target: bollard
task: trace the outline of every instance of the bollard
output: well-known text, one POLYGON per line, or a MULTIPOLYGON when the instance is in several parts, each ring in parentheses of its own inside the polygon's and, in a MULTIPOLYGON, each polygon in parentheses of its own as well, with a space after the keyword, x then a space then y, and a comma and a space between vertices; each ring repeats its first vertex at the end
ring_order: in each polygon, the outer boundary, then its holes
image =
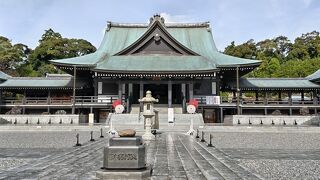
POLYGON ((25 124, 26 124, 30 123, 28 122, 28 118, 27 117, 25 124))
POLYGON ((212 136, 213 135, 209 134, 209 144, 206 146, 211 147, 213 147, 212 142, 212 136))
POLYGON ((249 125, 253 125, 252 124, 249 118, 249 125))
POLYGON ((297 125, 297 123, 295 119, 294 121, 294 125, 297 125))
POLYGON ((286 125, 286 123, 284 119, 283 121, 283 125, 286 125))
POLYGON ((263 125, 262 119, 260 122, 260 125, 263 125))
POLYGON ((199 138, 199 130, 197 129, 196 139, 197 138, 199 138))
POLYGON ((100 132, 100 138, 104 138, 103 133, 103 129, 101 127, 100 132))
POLYGON ((90 137, 90 141, 95 141, 95 139, 93 139, 93 131, 90 132, 91 139, 90 137))
POLYGON ((204 132, 202 130, 202 133, 201 142, 205 142, 204 136, 204 132))
POLYGON ((51 122, 51 118, 49 118, 48 124, 49 124, 53 123, 51 122))
POLYGON ((79 133, 77 133, 76 137, 77 141, 75 146, 81 146, 81 144, 79 142, 79 133))
POLYGON ((62 124, 62 119, 61 117, 59 124, 62 124))
POLYGON ((17 124, 17 119, 15 118, 14 124, 17 124))
POLYGON ((241 124, 239 118, 238 121, 238 125, 240 125, 241 124))
POLYGON ((275 125, 273 119, 271 124, 274 125, 275 125))
POLYGON ((39 126, 40 122, 39 117, 37 123, 39 126))
POLYGON ((73 124, 73 119, 71 119, 70 124, 73 124))

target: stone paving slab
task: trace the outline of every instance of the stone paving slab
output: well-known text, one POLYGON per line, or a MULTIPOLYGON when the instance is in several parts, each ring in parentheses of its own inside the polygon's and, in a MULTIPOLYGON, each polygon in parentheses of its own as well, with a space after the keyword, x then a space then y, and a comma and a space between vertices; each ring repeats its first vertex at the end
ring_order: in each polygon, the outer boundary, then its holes
MULTIPOLYGON (((283 143, 279 146, 279 138, 287 142, 294 136, 304 139, 311 139, 305 134, 294 135, 268 133, 270 139, 274 139, 275 147, 282 147, 278 149, 268 147, 264 148, 257 146, 251 145, 253 140, 259 143, 265 143, 265 146, 269 146, 269 140, 262 141, 268 135, 261 133, 256 134, 248 133, 223 133, 211 132, 215 137, 213 144, 216 147, 207 147, 208 137, 208 132, 205 137, 206 142, 202 142, 194 137, 177 132, 164 132, 156 136, 156 141, 149 142, 147 148, 147 161, 153 169, 152 179, 270 179, 287 178, 292 179, 311 178, 320 177, 320 150, 318 142, 312 145, 307 144, 299 149, 291 149, 286 147, 295 147, 295 141, 286 146, 283 143), (230 148, 230 143, 241 140, 246 139, 245 144, 240 146, 245 148, 237 148, 233 144, 230 148), (293 174, 298 171, 297 170, 303 174, 299 176, 293 174), (251 135, 256 138, 247 138, 251 135)), ((41 138, 42 148, 38 146, 39 142, 35 142, 36 148, 31 148, 32 144, 25 146, 18 145, 19 141, 28 141, 30 136, 35 136, 30 132, 26 132, 26 137, 11 133, 11 139, 16 141, 17 148, 0 148, 0 160, 18 161, 16 165, 8 168, 0 169, 0 179, 95 179, 95 171, 102 167, 103 148, 107 143, 107 138, 99 138, 99 132, 94 133, 96 141, 92 142, 88 141, 88 133, 84 132, 86 136, 82 147, 72 147, 74 144, 74 139, 68 138, 62 140, 66 144, 57 148, 49 148, 48 144, 52 145, 57 138, 72 132, 43 133, 46 137, 49 135, 55 137, 47 142, 41 138), (18 162, 21 159, 22 163, 18 162)), ((0 147, 12 147, 14 143, 8 146, 4 140, 0 140, 0 147)), ((4 137, 9 135, 2 132, 0 133, 4 137)))

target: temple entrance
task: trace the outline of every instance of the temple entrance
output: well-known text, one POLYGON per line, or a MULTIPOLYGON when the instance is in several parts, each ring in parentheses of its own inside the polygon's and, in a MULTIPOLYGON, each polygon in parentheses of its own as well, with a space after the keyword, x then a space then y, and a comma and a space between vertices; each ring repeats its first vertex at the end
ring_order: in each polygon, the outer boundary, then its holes
MULTIPOLYGON (((156 104, 169 104, 168 100, 169 98, 168 94, 169 94, 168 84, 161 83, 158 84, 143 84, 143 96, 145 96, 146 91, 150 90, 152 92, 152 96, 157 99, 159 99, 159 103, 156 104)), ((171 100, 171 104, 179 104, 181 105, 183 100, 181 88, 181 84, 172 84, 172 88, 171 93, 172 93, 171 100)), ((130 102, 133 104, 139 104, 138 100, 140 95, 140 84, 133 84, 133 90, 132 94, 130 98, 130 102)))
MULTIPOLYGON (((159 103, 157 104, 168 104, 168 85, 166 84, 145 84, 144 87, 145 91, 151 90, 150 91, 152 92, 152 96, 157 99, 159 99, 159 103)), ((145 92, 144 93, 145 95, 145 92)))

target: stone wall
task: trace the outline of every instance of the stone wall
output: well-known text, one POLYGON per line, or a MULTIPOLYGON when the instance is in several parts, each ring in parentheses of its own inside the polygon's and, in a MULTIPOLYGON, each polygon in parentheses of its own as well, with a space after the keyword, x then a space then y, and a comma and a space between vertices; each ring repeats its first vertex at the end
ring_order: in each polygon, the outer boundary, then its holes
POLYGON ((18 124, 26 124, 26 123, 28 119, 28 124, 38 124, 38 120, 40 125, 43 124, 49 124, 50 119, 51 120, 51 124, 60 124, 61 121, 61 124, 79 124, 79 115, 10 115, 0 114, 0 118, 4 119, 8 121, 13 124, 16 122, 18 124))
POLYGON ((317 125, 314 123, 319 122, 319 117, 317 116, 293 116, 273 115, 233 115, 232 117, 232 121, 234 125, 237 125, 239 121, 241 126, 242 125, 249 125, 249 120, 252 125, 260 125, 260 124, 262 120, 263 125, 272 125, 272 120, 274 124, 275 125, 284 125, 284 121, 286 125, 295 125, 295 121, 298 125, 317 125))

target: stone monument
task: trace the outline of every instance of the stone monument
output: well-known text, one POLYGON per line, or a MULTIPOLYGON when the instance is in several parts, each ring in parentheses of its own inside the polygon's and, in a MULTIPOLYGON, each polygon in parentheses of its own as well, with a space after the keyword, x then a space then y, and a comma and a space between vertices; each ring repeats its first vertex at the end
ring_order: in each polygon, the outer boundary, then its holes
POLYGON ((102 170, 96 172, 96 177, 99 179, 148 179, 151 175, 151 169, 146 166, 146 149, 141 136, 135 136, 135 130, 128 130, 119 131, 119 134, 124 135, 123 137, 114 137, 110 138, 108 146, 104 148, 104 152, 103 165, 102 170), (128 136, 132 135, 132 137, 128 136))
POLYGON ((155 137, 154 136, 151 131, 151 119, 154 115, 155 117, 154 106, 154 102, 158 102, 158 99, 153 98, 151 94, 151 91, 147 91, 146 94, 146 96, 141 99, 139 99, 139 102, 143 103, 143 115, 145 119, 145 133, 142 137, 143 139, 148 141, 149 140, 154 140, 155 137))

